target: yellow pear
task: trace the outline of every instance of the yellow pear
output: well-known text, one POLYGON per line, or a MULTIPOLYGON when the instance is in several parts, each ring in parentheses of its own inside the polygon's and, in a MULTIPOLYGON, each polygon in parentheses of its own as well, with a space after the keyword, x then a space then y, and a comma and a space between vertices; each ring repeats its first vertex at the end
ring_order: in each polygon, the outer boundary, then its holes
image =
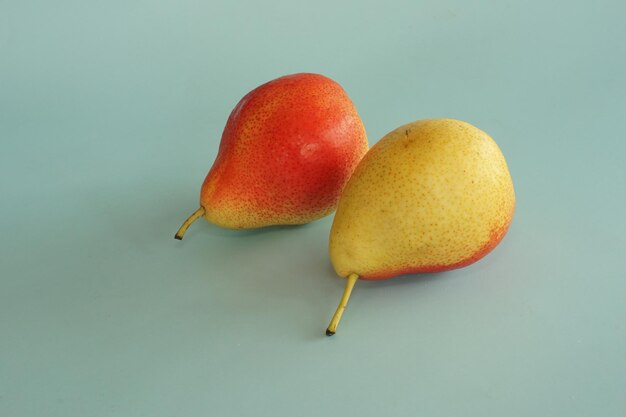
POLYGON ((466 122, 450 119, 434 119, 413 122, 400 127, 389 133, 373 146, 359 164, 342 193, 330 233, 329 251, 332 263, 339 276, 348 278, 346 289, 339 306, 327 330, 326 335, 334 334, 356 279, 381 280, 404 274, 445 271, 466 266, 480 259, 492 250, 503 238, 512 220, 515 204, 513 185, 506 162, 497 144, 486 133, 466 122))

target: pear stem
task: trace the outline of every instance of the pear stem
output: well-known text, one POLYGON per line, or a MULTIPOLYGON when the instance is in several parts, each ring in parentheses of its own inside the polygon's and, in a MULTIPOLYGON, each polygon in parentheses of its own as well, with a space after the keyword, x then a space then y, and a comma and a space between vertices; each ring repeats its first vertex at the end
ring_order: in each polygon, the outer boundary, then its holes
POLYGON ((356 282, 359 277, 357 274, 350 274, 347 278, 347 282, 341 299, 337 309, 334 315, 331 320, 329 325, 326 331, 326 336, 331 336, 335 334, 338 325, 340 321, 351 294, 353 288, 356 282))
POLYGON ((175 239, 180 240, 182 240, 184 235, 186 231, 193 222, 205 214, 205 208, 201 207, 197 210, 190 216, 186 219, 175 235, 175 239))

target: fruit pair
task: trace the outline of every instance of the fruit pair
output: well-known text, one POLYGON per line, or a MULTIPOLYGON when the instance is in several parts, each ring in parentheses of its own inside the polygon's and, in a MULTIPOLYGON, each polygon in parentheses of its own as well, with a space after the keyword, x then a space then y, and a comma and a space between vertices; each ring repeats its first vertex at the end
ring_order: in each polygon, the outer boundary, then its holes
POLYGON ((217 158, 202 186, 200 207, 183 225, 175 237, 180 240, 191 222, 202 216, 218 225, 231 228, 249 228, 280 224, 303 224, 329 214, 337 207, 330 235, 330 256, 337 275, 347 278, 346 290, 325 334, 334 334, 356 280, 361 279, 380 280, 407 273, 444 271, 469 265, 483 257, 501 241, 512 219, 515 201, 512 181, 504 158, 495 142, 485 133, 469 124, 457 120, 439 119, 413 122, 390 132, 369 151, 365 131, 353 104, 340 86, 328 78, 313 74, 297 74, 277 79, 261 86, 246 95, 233 110, 225 127, 217 158))

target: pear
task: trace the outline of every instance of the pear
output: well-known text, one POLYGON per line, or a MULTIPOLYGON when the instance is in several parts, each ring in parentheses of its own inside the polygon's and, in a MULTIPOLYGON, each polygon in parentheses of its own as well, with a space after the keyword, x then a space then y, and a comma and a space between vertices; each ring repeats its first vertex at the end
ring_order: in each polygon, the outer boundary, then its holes
POLYGON ((183 224, 174 237, 180 240, 191 223, 201 217, 219 226, 234 229, 245 229, 276 225, 289 225, 304 224, 328 215, 334 211, 342 191, 353 171, 368 149, 366 133, 362 122, 350 98, 338 83, 322 75, 307 73, 300 73, 281 77, 257 87, 242 98, 232 111, 223 132, 217 157, 202 185, 200 196, 200 207, 183 224))
POLYGON ((413 122, 400 127, 389 133, 373 146, 359 164, 345 188, 340 200, 330 233, 329 250, 333 266, 338 276, 347 278, 347 285, 338 308, 327 330, 326 335, 334 334, 353 287, 357 279, 380 280, 403 274, 445 271, 470 265, 485 256, 502 240, 512 220, 515 204, 515 197, 512 180, 505 160, 497 144, 483 131, 463 121, 448 119, 433 119, 413 122))

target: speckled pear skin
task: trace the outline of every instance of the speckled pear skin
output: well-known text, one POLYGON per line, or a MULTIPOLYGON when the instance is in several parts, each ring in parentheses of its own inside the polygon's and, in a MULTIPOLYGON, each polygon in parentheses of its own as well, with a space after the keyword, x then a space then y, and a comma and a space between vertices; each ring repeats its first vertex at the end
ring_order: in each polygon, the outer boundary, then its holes
POLYGON ((207 220, 222 227, 238 229, 278 225, 305 224, 334 212, 342 191, 353 171, 368 149, 366 133, 361 120, 351 100, 341 86, 329 78, 317 74, 301 73, 282 77, 260 86, 243 97, 233 110, 224 129, 217 157, 202 186, 200 202, 207 220))
POLYGON ((463 267, 479 260, 493 249, 506 234, 514 213, 515 197, 512 180, 505 160, 497 144, 483 131, 465 122, 449 119, 434 119, 414 122, 400 127, 388 134, 372 147, 360 163, 344 190, 331 228, 329 249, 332 263, 338 275, 344 277, 355 272, 361 279, 385 279, 402 274, 443 271, 463 267))

